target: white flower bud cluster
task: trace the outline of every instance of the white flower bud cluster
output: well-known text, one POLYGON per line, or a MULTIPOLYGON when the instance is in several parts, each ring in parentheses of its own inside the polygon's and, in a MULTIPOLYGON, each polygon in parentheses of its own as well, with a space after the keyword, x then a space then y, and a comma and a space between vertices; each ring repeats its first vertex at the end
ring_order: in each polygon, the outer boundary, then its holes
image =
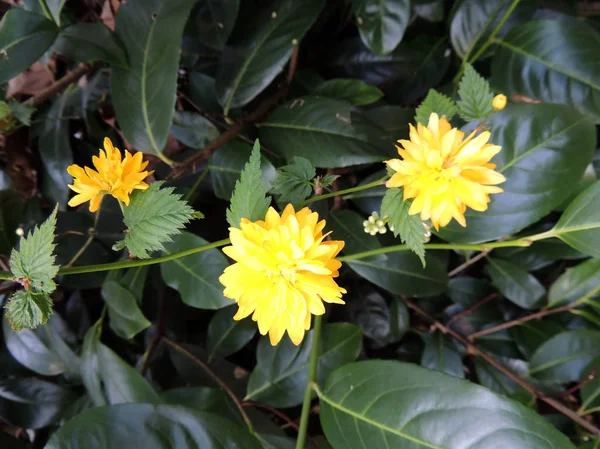
POLYGON ((373 236, 377 234, 385 234, 387 230, 386 226, 387 218, 388 217, 380 218, 378 212, 373 212, 368 218, 367 220, 363 221, 364 231, 369 234, 373 236))

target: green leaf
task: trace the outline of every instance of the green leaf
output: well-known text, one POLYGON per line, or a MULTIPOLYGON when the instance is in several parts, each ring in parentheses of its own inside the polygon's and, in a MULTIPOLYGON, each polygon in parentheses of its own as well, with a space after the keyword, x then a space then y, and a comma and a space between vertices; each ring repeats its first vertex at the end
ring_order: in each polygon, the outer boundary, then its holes
POLYGON ((411 0, 352 0, 352 4, 355 11, 356 21, 362 41, 374 52, 383 55, 390 53, 395 49, 402 39, 411 17, 411 0))
POLYGON ((107 280, 104 283, 101 291, 102 297, 108 307, 109 324, 115 334, 124 339, 130 339, 151 325, 151 322, 146 319, 139 307, 135 297, 129 290, 118 283, 114 281, 107 280))
POLYGON ((128 68, 127 57, 122 47, 111 30, 102 23, 99 22, 95 23, 80 23, 74 24, 62 29, 53 46, 52 50, 72 60, 86 63, 92 61, 103 61, 107 62, 111 65, 126 69, 128 68))
POLYGON ((556 307, 580 301, 590 298, 600 292, 600 260, 596 259, 592 259, 566 270, 552 285, 549 291, 548 298, 548 307, 556 307))
POLYGON ((111 95, 118 122, 130 144, 137 149, 149 153, 159 154, 165 145, 173 117, 176 94, 180 49, 184 25, 195 0, 129 0, 120 7, 116 19, 115 33, 124 46, 129 58, 129 69, 111 67, 111 95))
POLYGON ((5 83, 26 69, 40 58, 45 51, 49 49, 58 34, 58 30, 55 24, 43 16, 25 10, 18 7, 13 7, 5 14, 0 23, 0 83, 5 83))
POLYGON ((222 51, 234 27, 238 12, 240 0, 200 0, 195 7, 190 20, 186 25, 192 28, 192 35, 200 45, 208 47, 217 51, 222 51))
POLYGON ((442 332, 438 331, 433 334, 421 333, 420 335, 425 344, 421 359, 421 366, 434 370, 443 372, 459 378, 465 378, 465 373, 463 368, 462 357, 458 352, 452 338, 443 334, 442 332))
POLYGON ((257 138, 254 144, 251 156, 240 175, 231 198, 230 206, 227 210, 226 216, 228 222, 232 227, 239 228, 242 217, 251 221, 262 220, 265 216, 270 204, 271 199, 267 195, 267 190, 262 176, 261 167, 261 162, 260 144, 257 138))
POLYGON ((67 0, 46 0, 47 5, 52 17, 56 24, 61 25, 61 12, 67 0))
MULTIPOLYGON (((529 392, 520 385, 483 359, 475 358, 475 365, 477 378, 481 385, 497 393, 502 394, 527 405, 531 403, 534 399, 531 393, 529 392)), ((496 359, 500 361, 509 368, 512 372, 519 373, 522 371, 527 371, 525 362, 519 360, 497 357, 496 359)))
POLYGON ((596 257, 600 257, 600 208, 597 207, 600 202, 600 181, 597 181, 583 192, 569 205, 560 218, 552 231, 556 236, 572 247, 586 254, 596 257))
POLYGON ((461 99, 457 102, 458 112, 461 117, 467 122, 480 120, 485 118, 493 112, 492 101, 494 96, 487 81, 475 71, 475 70, 470 64, 466 64, 464 74, 459 84, 458 93, 461 99))
MULTIPOLYGON (((284 338, 277 346, 273 347, 266 337, 260 339, 257 351, 257 364, 249 379, 246 400, 260 401, 278 408, 288 408, 302 403, 307 380, 309 360, 313 334, 312 330, 307 332, 301 344, 297 347, 288 338, 284 338)), ((359 327, 348 323, 337 323, 324 325, 319 343, 317 375, 317 383, 323 383, 330 373, 341 366, 355 360, 361 349, 361 332, 359 327)))
POLYGON ((373 103, 379 100, 383 97, 383 93, 378 87, 370 85, 360 80, 352 79, 342 79, 338 78, 325 81, 312 90, 310 94, 349 102, 351 104, 357 106, 365 105, 373 103))
POLYGON ((23 427, 29 429, 39 429, 56 423, 61 417, 67 408, 75 399, 75 395, 67 389, 53 383, 33 378, 14 378, 0 379, 0 417, 6 422, 18 427, 23 427))
POLYGON ((303 201, 310 196, 313 190, 311 181, 316 175, 316 169, 308 159, 298 156, 294 156, 290 164, 279 168, 271 192, 279 196, 278 203, 285 204, 289 203, 293 204, 297 204, 303 201))
POLYGON ((88 330, 85 337, 82 350, 82 381, 96 407, 108 404, 118 404, 130 402, 161 403, 160 397, 138 371, 126 363, 113 351, 99 341, 99 322, 88 330))
POLYGON ((8 300, 4 307, 6 310, 6 316, 9 321, 12 328, 17 331, 24 329, 33 329, 40 325, 44 325, 53 313, 53 305, 52 300, 47 292, 37 292, 22 290, 14 293, 8 300))
POLYGON ((494 284, 507 299, 523 308, 530 310, 539 308, 546 292, 544 286, 532 275, 526 271, 511 263, 503 260, 488 257, 489 264, 488 268, 488 272, 494 284))
POLYGON ((489 285, 489 281, 485 279, 466 276, 452 277, 449 282, 448 290, 446 294, 452 301, 465 309, 472 306, 477 303, 483 298, 489 294, 491 290, 489 285))
POLYGON ((262 449, 257 441, 246 428, 214 414, 179 406, 142 404, 121 404, 108 407, 100 407, 84 411, 61 427, 52 437, 45 447, 47 449, 88 449, 144 447, 149 449, 192 448, 229 448, 262 449))
POLYGON ((35 227, 25 236, 20 239, 19 244, 19 249, 13 249, 10 258, 10 269, 15 278, 21 279, 30 284, 34 289, 42 292, 51 293, 56 289, 56 285, 53 280, 56 276, 59 268, 55 263, 55 256, 53 255, 55 234, 57 208, 55 208, 51 215, 40 225, 35 227))
POLYGON ((219 136, 219 131, 208 119, 197 113, 185 111, 176 111, 173 119, 173 123, 170 132, 177 140, 193 149, 201 149, 219 136))
POLYGON ((185 201, 181 199, 181 195, 174 193, 174 187, 168 187, 161 189, 162 181, 157 181, 150 184, 149 188, 144 191, 135 190, 131 196, 129 206, 124 207, 124 222, 128 229, 124 240, 117 242, 112 249, 119 250, 127 247, 130 253, 141 259, 151 257, 150 252, 164 250, 164 244, 172 241, 172 236, 179 234, 181 230, 193 217, 194 211, 185 201))
POLYGON ((316 167, 333 168, 381 161, 394 156, 395 152, 386 132, 357 113, 351 113, 351 105, 343 101, 310 96, 288 102, 275 109, 260 126, 260 138, 265 146, 289 160, 294 156, 301 155, 307 159, 316 167))
MULTIPOLYGON (((377 238, 365 233, 363 224, 364 218, 352 210, 333 210, 329 215, 327 221, 328 227, 333 230, 332 239, 345 241, 345 245, 342 253, 350 255, 380 248, 381 246, 377 238)), ((387 259, 387 255, 380 255, 376 258, 384 260, 387 259)))
POLYGON ((577 382, 581 380, 584 368, 596 357, 600 355, 600 332, 595 330, 579 329, 558 334, 544 343, 536 350, 531 359, 529 373, 532 377, 557 383, 577 382))
MULTIPOLYGON (((161 263, 161 271, 164 282, 169 286, 179 292, 184 303, 190 306, 203 309, 219 309, 233 303, 223 296, 223 286, 219 283, 218 279, 228 265, 227 259, 219 249, 210 249, 202 252, 161 263)), ((183 232, 173 238, 173 242, 166 245, 165 254, 173 253, 209 244, 210 243, 196 235, 187 232, 183 232)))
POLYGON ((325 4, 324 0, 306 0, 300 3, 293 0, 279 0, 270 7, 262 9, 260 15, 252 20, 253 28, 245 37, 245 44, 237 47, 226 47, 217 70, 216 81, 217 96, 227 115, 230 109, 243 106, 253 99, 273 81, 290 58, 295 48, 318 17, 325 4))
POLYGON ((600 358, 596 358, 586 367, 583 373, 583 381, 580 391, 582 403, 578 414, 589 414, 591 410, 596 411, 600 410, 600 376, 597 375, 600 368, 600 358))
POLYGON ((596 123, 600 122, 600 69, 595 63, 595 56, 600 50, 600 35, 595 29, 580 21, 550 20, 538 20, 526 22, 515 27, 504 37, 497 40, 498 47, 492 63, 492 84, 508 95, 521 95, 546 103, 557 103, 569 105, 583 114, 591 117, 596 123))
POLYGON ((549 104, 514 104, 509 108, 493 114, 488 121, 491 131, 490 142, 503 148, 490 162, 498 165, 495 170, 503 174, 508 179, 500 185, 504 192, 492 195, 486 212, 479 212, 468 209, 466 215, 467 228, 463 228, 454 221, 436 233, 445 240, 458 243, 476 243, 494 240, 504 236, 514 234, 544 217, 568 197, 591 160, 595 145, 595 131, 592 122, 569 107, 549 104))
POLYGON ((574 449, 568 438, 532 410, 473 383, 414 365, 393 361, 372 360, 348 364, 334 372, 328 379, 326 387, 320 393, 320 420, 327 439, 335 449, 404 448, 458 449, 467 447, 480 448, 491 446, 518 449, 574 449))
POLYGON ((255 336, 257 329, 256 324, 249 318, 238 321, 234 320, 233 318, 237 311, 238 305, 231 305, 217 311, 211 320, 208 326, 206 347, 210 351, 208 359, 209 364, 214 357, 226 357, 236 352, 245 346, 255 336))
POLYGON ((8 101, 8 106, 12 115, 21 123, 26 126, 31 126, 31 117, 33 113, 36 109, 35 108, 24 103, 21 103, 17 101, 8 101))
POLYGON ((388 216, 388 222, 393 228, 393 234, 401 239, 402 243, 406 243, 413 252, 419 257, 424 268, 425 266, 425 250, 424 246, 425 240, 425 230, 424 225, 418 215, 409 215, 411 201, 403 199, 403 189, 387 189, 382 201, 381 210, 381 216, 388 216))
POLYGON ((201 72, 192 72, 189 76, 189 96, 196 105, 203 109, 210 111, 219 111, 221 108, 216 96, 215 79, 201 72))
POLYGON ((431 113, 437 113, 440 117, 445 116, 447 120, 451 120, 453 116, 457 113, 457 108, 452 99, 440 93, 433 89, 430 89, 428 94, 421 104, 416 110, 415 121, 427 127, 431 113))
MULTIPOLYGON (((227 143, 212 154, 209 160, 208 168, 210 169, 210 175, 215 195, 219 198, 229 201, 243 169, 252 153, 252 148, 246 143, 239 140, 235 140, 227 143)), ((262 178, 268 190, 276 177, 276 169, 266 156, 261 153, 261 164, 262 178)))
POLYGON ((522 354, 524 354, 527 360, 530 360, 533 354, 541 345, 554 336, 564 331, 564 325, 557 319, 554 320, 547 318, 548 319, 537 321, 532 320, 514 327, 509 330, 510 335, 518 347, 522 354))

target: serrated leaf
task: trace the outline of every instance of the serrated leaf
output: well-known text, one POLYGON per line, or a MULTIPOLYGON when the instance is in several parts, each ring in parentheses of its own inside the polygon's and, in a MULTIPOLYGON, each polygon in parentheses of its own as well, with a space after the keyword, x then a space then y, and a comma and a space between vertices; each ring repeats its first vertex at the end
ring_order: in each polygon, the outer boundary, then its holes
POLYGON ((388 189, 383 198, 381 208, 381 216, 388 216, 388 222, 393 228, 394 236, 400 237, 402 242, 407 244, 412 251, 418 255, 425 268, 425 251, 424 247, 425 239, 425 230, 422 222, 418 215, 409 215, 410 202, 403 199, 403 189, 388 189))
POLYGON ((175 189, 171 187, 161 189, 162 181, 158 181, 151 184, 146 191, 135 191, 131 196, 130 205, 124 208, 124 222, 128 229, 124 240, 117 242, 112 249, 119 250, 127 247, 130 252, 138 258, 149 258, 151 252, 164 250, 164 244, 172 241, 171 236, 177 234, 193 218, 194 210, 182 199, 180 194, 173 193, 175 189))
POLYGON ((338 177, 339 179, 339 175, 326 175, 322 177, 319 182, 320 182, 321 187, 327 187, 333 183, 338 177))
POLYGON ((21 290, 14 293, 5 305, 6 315, 13 330, 32 329, 40 325, 45 324, 53 312, 52 301, 49 295, 44 292, 37 292, 21 290))
POLYGON ((55 257, 53 253, 55 246, 54 244, 57 208, 56 207, 46 221, 29 232, 27 236, 20 239, 19 245, 19 249, 13 249, 10 258, 10 269, 15 278, 26 279, 35 290, 50 293, 54 291, 56 287, 53 279, 57 274, 59 268, 55 263, 55 257))
POLYGON ((457 103, 459 115, 467 122, 479 120, 488 117, 493 111, 492 103, 493 95, 488 82, 481 76, 480 76, 470 64, 466 64, 464 74, 459 84, 458 93, 461 99, 457 103))
POLYGON ((239 227, 242 218, 246 218, 252 221, 264 219, 270 203, 270 197, 267 197, 267 190, 263 180, 261 168, 260 144, 257 138, 254 144, 251 156, 248 162, 241 173, 240 178, 236 183, 234 191, 231 198, 231 202, 226 214, 227 221, 233 227, 239 227))
POLYGON ((274 194, 279 195, 278 202, 287 204, 288 203, 296 204, 304 200, 310 196, 312 189, 311 181, 316 175, 316 169, 308 159, 296 155, 292 160, 291 164, 281 167, 278 171, 277 177, 275 180, 272 191, 274 194))
POLYGON ((421 104, 416 110, 415 121, 425 126, 428 124, 431 113, 437 113, 440 117, 445 116, 448 121, 456 114, 457 110, 456 106, 452 100, 452 99, 438 92, 434 89, 430 89, 429 93, 421 104))
POLYGON ((24 125, 29 126, 31 125, 31 117, 35 109, 35 108, 26 104, 15 101, 9 101, 8 104, 10 111, 15 118, 24 125))

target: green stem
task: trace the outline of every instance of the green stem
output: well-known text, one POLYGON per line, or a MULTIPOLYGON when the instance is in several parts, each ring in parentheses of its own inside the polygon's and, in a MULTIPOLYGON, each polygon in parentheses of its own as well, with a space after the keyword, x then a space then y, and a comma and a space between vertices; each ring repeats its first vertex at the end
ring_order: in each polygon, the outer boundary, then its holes
POLYGON ((174 161, 170 159, 161 152, 157 150, 156 155, 159 159, 170 167, 172 167, 175 163, 174 161))
POLYGON ((296 449, 304 449, 311 405, 312 393, 315 382, 318 362, 320 333, 321 333, 322 316, 320 315, 315 316, 313 331, 313 337, 309 363, 308 376, 302 408, 300 421, 299 425, 298 436, 296 443, 296 449))
POLYGON ((192 187, 187 193, 185 197, 185 200, 189 203, 191 203, 193 199, 196 190, 197 190, 201 183, 210 171, 210 167, 207 167, 200 175, 192 187))
POLYGON ((55 22, 53 17, 51 13, 47 4, 46 0, 39 0, 39 2, 47 18, 53 22, 55 22))
POLYGON ((311 197, 304 201, 305 202, 300 203, 300 207, 304 207, 305 205, 319 201, 337 196, 343 195, 369 189, 369 188, 376 187, 382 185, 387 178, 387 176, 376 181, 367 184, 361 185, 355 187, 337 191, 326 194, 311 197))

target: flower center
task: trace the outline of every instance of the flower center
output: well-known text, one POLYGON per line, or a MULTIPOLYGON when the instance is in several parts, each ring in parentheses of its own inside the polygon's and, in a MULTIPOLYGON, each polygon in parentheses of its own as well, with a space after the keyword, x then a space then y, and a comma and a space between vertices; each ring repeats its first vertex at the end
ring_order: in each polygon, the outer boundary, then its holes
POLYGON ((277 269, 273 270, 269 270, 268 274, 268 278, 275 283, 281 279, 285 282, 290 286, 294 286, 296 282, 296 274, 298 270, 294 265, 288 266, 277 265, 277 269))

